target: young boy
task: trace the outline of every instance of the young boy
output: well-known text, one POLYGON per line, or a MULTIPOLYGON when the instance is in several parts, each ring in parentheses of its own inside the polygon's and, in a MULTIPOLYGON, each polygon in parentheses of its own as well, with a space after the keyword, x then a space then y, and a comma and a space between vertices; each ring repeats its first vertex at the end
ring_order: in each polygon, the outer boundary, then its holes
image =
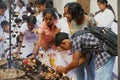
POLYGON ((56 68, 57 72, 63 72, 61 73, 65 72, 64 73, 70 72, 68 71, 79 66, 84 63, 88 61, 89 63, 87 56, 92 55, 90 54, 94 55, 92 54, 95 53, 94 62, 95 69, 93 70, 96 72, 95 76, 95 80, 101 80, 99 79, 106 80, 111 80, 111 76, 115 60, 115 57, 110 55, 109 53, 105 51, 101 52, 96 52, 98 53, 93 52, 91 52, 83 50, 82 45, 84 45, 90 47, 92 48, 90 49, 95 48, 92 46, 99 47, 100 45, 100 40, 94 36, 94 35, 90 33, 86 33, 81 35, 77 34, 80 32, 75 33, 74 35, 70 36, 66 33, 62 32, 58 33, 55 37, 54 41, 55 41, 56 46, 60 47, 63 50, 72 50, 73 54, 72 60, 70 64, 69 64, 65 67, 61 66, 57 66, 56 68), (102 78, 103 76, 104 78, 104 79, 102 78))

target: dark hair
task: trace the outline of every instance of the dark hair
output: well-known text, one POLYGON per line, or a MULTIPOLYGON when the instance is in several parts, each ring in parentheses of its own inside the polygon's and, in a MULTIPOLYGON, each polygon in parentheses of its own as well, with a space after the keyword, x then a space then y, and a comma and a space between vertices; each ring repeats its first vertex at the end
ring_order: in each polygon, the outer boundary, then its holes
POLYGON ((6 11, 7 7, 7 5, 3 2, 5 1, 0 1, 0 9, 5 9, 6 11))
POLYGON ((31 15, 29 17, 28 15, 27 22, 29 23, 36 24, 37 21, 35 16, 31 15))
POLYGON ((17 18, 13 21, 16 23, 18 23, 22 21, 21 19, 17 18))
POLYGON ((9 25, 9 22, 5 20, 4 19, 1 23, 1 26, 3 29, 4 25, 9 25))
POLYGON ((84 11, 82 7, 79 3, 75 2, 72 2, 68 8, 68 9, 72 16, 72 19, 79 19, 83 18, 84 14, 84 11))
POLYGON ((36 13, 34 12, 36 11, 31 9, 33 8, 30 7, 25 8, 28 9, 26 10, 32 14, 36 13))
POLYGON ((59 46, 64 39, 69 39, 68 34, 64 32, 60 32, 56 34, 54 40, 55 45, 58 46, 59 46))
POLYGON ((26 8, 28 12, 31 12, 32 11, 31 7, 28 7, 26 8))
POLYGON ((46 7, 49 8, 54 6, 53 1, 51 0, 46 0, 46 7))
POLYGON ((26 15, 22 15, 22 19, 23 21, 27 21, 28 16, 26 15))
MULTIPOLYGON (((60 14, 54 6, 53 1, 54 0, 46 0, 46 8, 53 8, 55 12, 59 17, 60 18, 61 17, 60 14)), ((56 16, 56 18, 57 18, 57 17, 56 16)))
POLYGON ((33 7, 33 3, 31 2, 29 3, 31 7, 33 7))
MULTIPOLYGON (((110 9, 113 13, 116 20, 116 18, 115 13, 111 5, 107 3, 109 2, 106 0, 98 0, 96 1, 102 4, 106 4, 106 8, 110 9)), ((99 11, 98 12, 99 14, 99 11)))
POLYGON ((25 6, 25 3, 21 0, 18 1, 23 5, 21 6, 25 6))
POLYGON ((73 4, 71 3, 73 2, 68 2, 70 3, 65 4, 64 8, 67 7, 68 7, 73 4))
POLYGON ((36 3, 38 5, 44 5, 46 2, 46 0, 37 0, 36 3))
POLYGON ((56 16, 54 8, 48 8, 43 12, 43 16, 44 18, 46 14, 51 14, 56 20, 57 18, 57 16, 56 16))

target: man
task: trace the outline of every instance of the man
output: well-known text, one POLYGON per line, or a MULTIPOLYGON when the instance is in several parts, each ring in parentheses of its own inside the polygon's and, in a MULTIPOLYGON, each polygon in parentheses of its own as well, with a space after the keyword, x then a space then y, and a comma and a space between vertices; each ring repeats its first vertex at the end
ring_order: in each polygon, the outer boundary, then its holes
MULTIPOLYGON (((95 71, 95 79, 94 76, 91 80, 111 80, 111 76, 115 60, 115 57, 110 55, 109 53, 105 51, 101 52, 100 51, 96 52, 92 50, 93 51, 89 50, 87 51, 83 49, 83 45, 91 48, 91 49, 95 47, 99 47, 101 43, 101 40, 100 40, 94 36, 94 35, 90 33, 86 33, 81 35, 79 34, 79 30, 78 32, 74 34, 71 36, 70 36, 66 33, 62 33, 62 32, 57 34, 55 37, 54 41, 55 41, 56 46, 60 47, 63 50, 72 50, 73 54, 73 57, 71 63, 69 64, 65 67, 61 66, 57 66, 56 68, 57 72, 62 72, 66 73, 70 70, 77 67, 86 62, 88 65, 89 67, 89 64, 93 58, 94 62, 94 66, 92 67, 92 71, 87 75, 94 74, 95 71), (92 59, 90 59, 89 55, 92 55, 92 59), (95 70, 94 68, 95 66, 95 70)), ((73 20, 77 23, 80 24, 84 22, 84 20, 83 13, 81 13, 82 9, 82 8, 79 3, 74 2, 69 8, 70 13, 71 12, 73 20)), ((91 79, 87 79, 89 80, 91 79)))
MULTIPOLYGON (((58 46, 63 50, 71 50, 73 51, 73 55, 72 62, 65 67, 61 66, 57 66, 56 70, 59 72, 63 72, 66 73, 70 70, 78 66, 79 66, 85 62, 88 61, 87 55, 88 57, 89 55, 94 53, 95 52, 92 52, 84 51, 82 47, 80 46, 84 44, 84 45, 92 47, 90 46, 98 45, 95 47, 99 47, 100 43, 100 40, 94 36, 94 35, 90 33, 86 33, 82 35, 77 34, 78 32, 75 34, 69 37, 67 33, 61 33, 63 32, 59 33, 55 36, 55 42, 56 46, 58 46)), ((115 58, 115 57, 110 55, 109 53, 104 51, 105 52, 101 52, 95 53, 95 60, 94 58, 95 66, 96 71, 95 69, 96 74, 95 76, 95 80, 101 80, 99 79, 106 80, 111 80, 111 76, 114 64, 115 58), (101 78, 104 77, 104 79, 101 78), (100 73, 101 71, 101 75, 100 73)))

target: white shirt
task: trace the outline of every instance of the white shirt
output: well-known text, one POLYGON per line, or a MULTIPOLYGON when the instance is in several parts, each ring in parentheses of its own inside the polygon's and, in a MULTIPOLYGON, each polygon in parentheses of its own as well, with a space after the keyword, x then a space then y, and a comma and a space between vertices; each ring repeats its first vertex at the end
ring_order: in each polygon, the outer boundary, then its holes
POLYGON ((118 34, 118 23, 114 22, 113 21, 111 28, 111 29, 114 33, 118 34))
POLYGON ((20 33, 21 31, 24 35, 23 42, 23 44, 27 45, 34 42, 36 39, 36 34, 35 33, 31 33, 27 26, 28 26, 27 23, 23 23, 20 29, 20 33))
MULTIPOLYGON (((66 66, 72 61, 72 55, 69 54, 72 53, 68 50, 69 51, 65 51, 57 53, 56 58, 56 66, 60 66, 61 65, 65 67, 66 66)), ((70 78, 72 78, 72 80, 79 80, 79 75, 80 77, 79 71, 79 67, 77 68, 75 68, 69 71, 66 75, 67 76, 70 78)))
POLYGON ((65 17, 60 19, 59 19, 56 25, 57 27, 61 29, 60 32, 64 32, 70 34, 69 26, 68 25, 67 18, 65 17))
POLYGON ((21 7, 17 6, 14 11, 17 12, 19 12, 18 18, 22 19, 22 16, 25 11, 26 11, 26 7, 23 6, 20 10, 20 8, 21 7))
POLYGON ((35 33, 31 33, 27 26, 28 26, 27 23, 23 23, 20 29, 20 33, 21 31, 24 35, 23 39, 22 46, 26 46, 25 47, 21 47, 20 53, 21 51, 22 53, 20 56, 20 58, 26 58, 29 54, 33 52, 34 44, 35 40, 36 42, 36 37, 37 37, 35 33))
POLYGON ((41 24, 43 20, 43 12, 40 12, 39 15, 36 16, 37 22, 39 24, 41 24))
MULTIPOLYGON (((61 29, 61 32, 65 32, 69 34, 70 34, 70 30, 67 19, 65 16, 63 19, 62 17, 59 21, 58 19, 57 26, 58 27, 61 29)), ((71 21, 71 25, 73 28, 73 32, 71 33, 74 33, 80 30, 82 30, 86 27, 88 27, 88 20, 86 19, 84 23, 80 25, 76 25, 78 24, 73 20, 71 21)))
POLYGON ((105 11, 98 13, 95 17, 95 21, 96 19, 97 25, 98 27, 102 27, 111 28, 112 22, 113 24, 114 16, 114 15, 112 11, 108 9, 103 10, 105 11))

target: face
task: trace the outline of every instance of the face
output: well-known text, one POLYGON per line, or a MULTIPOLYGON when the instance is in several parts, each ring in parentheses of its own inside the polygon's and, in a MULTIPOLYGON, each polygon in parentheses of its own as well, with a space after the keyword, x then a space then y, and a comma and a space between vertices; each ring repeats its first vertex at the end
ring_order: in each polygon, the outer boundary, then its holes
POLYGON ((31 32, 34 28, 35 24, 30 23, 26 23, 28 24, 28 28, 31 32))
POLYGON ((97 2, 99 9, 103 11, 106 9, 106 4, 105 3, 103 4, 99 2, 97 2))
POLYGON ((71 50, 71 43, 69 39, 64 39, 61 43, 61 45, 59 47, 61 51, 67 50, 71 50))
POLYGON ((20 7, 22 7, 22 3, 19 1, 18 0, 17 5, 20 7))
POLYGON ((70 13, 69 12, 67 7, 65 7, 64 10, 64 17, 66 17, 68 21, 71 21, 72 19, 72 17, 70 13))
POLYGON ((43 12, 45 10, 46 6, 46 4, 42 5, 38 5, 36 6, 38 10, 38 12, 43 12))
POLYGON ((0 9, 0 15, 2 15, 3 17, 5 10, 4 9, 0 9))
POLYGON ((9 32, 9 25, 4 25, 3 28, 4 32, 9 32))
POLYGON ((54 16, 53 18, 52 14, 49 13, 44 16, 45 23, 46 23, 48 27, 51 27, 54 21, 54 16))

